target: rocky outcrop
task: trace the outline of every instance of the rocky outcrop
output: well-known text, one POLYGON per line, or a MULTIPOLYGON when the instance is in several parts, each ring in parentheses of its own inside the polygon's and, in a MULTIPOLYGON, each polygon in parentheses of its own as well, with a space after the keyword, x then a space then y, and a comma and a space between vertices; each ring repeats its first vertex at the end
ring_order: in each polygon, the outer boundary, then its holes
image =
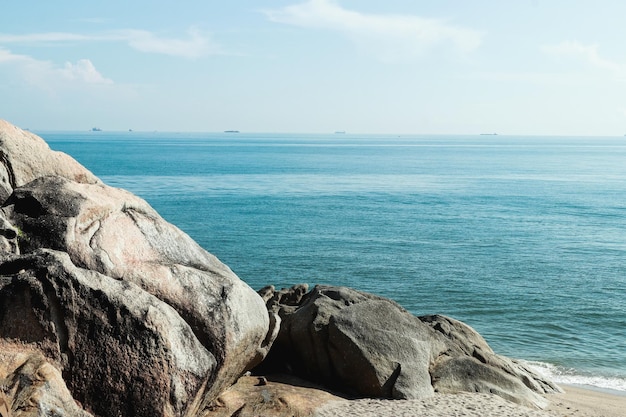
POLYGON ((108 186, 67 155, 53 151, 38 137, 0 120, 0 417, 62 416, 163 416, 254 415, 271 410, 287 415, 311 412, 323 396, 309 397, 306 391, 252 384, 255 379, 243 378, 236 387, 229 388, 246 371, 261 363, 257 370, 288 372, 358 397, 410 399, 432 396, 436 392, 489 392, 519 403, 541 407, 545 400, 537 394, 559 390, 515 361, 496 355, 478 333, 461 322, 442 316, 415 317, 390 300, 342 287, 319 286, 309 292, 305 285, 279 291, 270 286, 256 294, 228 268, 179 229, 163 220, 145 201, 125 191, 108 186))
MULTIPOLYGON (((78 183, 59 177, 43 177, 15 190, 3 207, 6 218, 21 231, 20 250, 27 253, 38 248, 48 248, 66 252, 75 265, 101 273, 111 278, 135 284, 174 308, 191 327, 196 338, 215 355, 221 372, 227 374, 229 383, 241 373, 262 346, 262 342, 268 329, 268 319, 262 301, 219 260, 204 250, 179 229, 166 222, 144 201, 128 192, 103 185, 78 183)), ((215 387, 226 388, 218 382, 215 387)))
MULTIPOLYGON (((143 200, 123 190, 106 186, 67 155, 51 151, 40 138, 1 121, 0 126, 1 187, 0 196, 4 202, 0 211, 0 340, 23 345, 43 355, 47 369, 55 368, 63 378, 72 396, 88 411, 97 416, 195 416, 245 371, 263 358, 273 340, 268 336, 269 318, 262 299, 214 256, 205 251, 184 233, 164 220, 143 200)), ((0 379, 12 376, 16 369, 0 373, 0 379)), ((67 409, 66 415, 78 415, 67 409)))
POLYGON ((99 179, 72 158, 64 153, 52 151, 42 139, 31 133, 23 130, 5 121, 0 119, 0 202, 5 200, 11 194, 12 190, 40 177, 50 175, 57 175, 81 183, 100 183, 99 179))
POLYGON ((409 399, 425 398, 437 392, 443 393, 464 391, 493 393, 520 404, 542 408, 548 403, 540 394, 560 391, 558 387, 513 360, 495 354, 480 335, 467 325, 444 316, 415 317, 391 300, 343 287, 317 286, 307 294, 305 286, 300 285, 288 290, 275 291, 271 286, 259 292, 267 302, 268 310, 279 315, 281 319, 281 329, 261 372, 285 371, 316 381, 358 397, 409 399))

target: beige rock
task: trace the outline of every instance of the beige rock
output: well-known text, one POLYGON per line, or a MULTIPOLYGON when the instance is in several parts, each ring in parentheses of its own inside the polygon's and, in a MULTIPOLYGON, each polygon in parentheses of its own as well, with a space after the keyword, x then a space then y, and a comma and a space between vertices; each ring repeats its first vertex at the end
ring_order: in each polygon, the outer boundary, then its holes
POLYGON ((48 175, 58 175, 77 182, 86 183, 100 183, 99 179, 72 158, 63 153, 52 151, 42 138, 17 127, 4 120, 0 120, 0 201, 4 201, 9 196, 13 189, 40 177, 48 175))
POLYGON ((4 342, 0 342, 0 417, 36 417, 53 416, 86 417, 92 416, 82 409, 73 399, 62 378, 58 369, 53 365, 33 346, 4 342))

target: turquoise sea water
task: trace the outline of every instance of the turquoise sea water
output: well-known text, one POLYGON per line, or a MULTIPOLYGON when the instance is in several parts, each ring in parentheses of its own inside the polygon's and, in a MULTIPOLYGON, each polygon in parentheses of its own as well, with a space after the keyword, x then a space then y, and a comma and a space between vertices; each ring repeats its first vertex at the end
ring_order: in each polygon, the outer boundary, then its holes
POLYGON ((416 315, 438 313, 458 318, 478 330, 498 353, 528 360, 562 382, 585 384, 626 391, 626 138, 582 137, 307 135, 104 132, 38 132, 54 149, 67 152, 112 186, 125 188, 148 200, 166 219, 180 227, 256 289, 270 283, 280 287, 302 282, 344 285, 392 298, 416 315))

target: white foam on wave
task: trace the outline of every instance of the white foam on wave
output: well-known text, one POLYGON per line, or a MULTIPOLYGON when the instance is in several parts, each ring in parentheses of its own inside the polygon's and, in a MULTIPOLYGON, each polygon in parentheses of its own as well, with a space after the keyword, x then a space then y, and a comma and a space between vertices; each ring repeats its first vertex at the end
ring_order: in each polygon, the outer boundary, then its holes
POLYGON ((620 391, 620 394, 624 393, 626 396, 626 378, 585 374, 571 368, 566 368, 547 363, 534 361, 521 361, 529 368, 542 376, 549 378, 557 383, 572 385, 583 385, 603 389, 615 391, 620 391))

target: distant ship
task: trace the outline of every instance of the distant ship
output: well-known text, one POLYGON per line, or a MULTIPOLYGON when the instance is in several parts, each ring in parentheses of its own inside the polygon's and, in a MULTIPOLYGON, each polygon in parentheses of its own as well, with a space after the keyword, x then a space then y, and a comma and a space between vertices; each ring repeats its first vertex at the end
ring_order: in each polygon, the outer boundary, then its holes
POLYGON ((239 131, 237 130, 225 130, 224 133, 239 133, 239 131))
POLYGON ((338 134, 344 134, 347 132, 345 131, 336 131, 333 133, 338 134))
POLYGON ((103 130, 97 127, 94 127, 90 130, 94 132, 99 132, 103 130))
POLYGON ((482 133, 479 135, 488 136, 495 136, 499 134, 495 133, 482 133))

